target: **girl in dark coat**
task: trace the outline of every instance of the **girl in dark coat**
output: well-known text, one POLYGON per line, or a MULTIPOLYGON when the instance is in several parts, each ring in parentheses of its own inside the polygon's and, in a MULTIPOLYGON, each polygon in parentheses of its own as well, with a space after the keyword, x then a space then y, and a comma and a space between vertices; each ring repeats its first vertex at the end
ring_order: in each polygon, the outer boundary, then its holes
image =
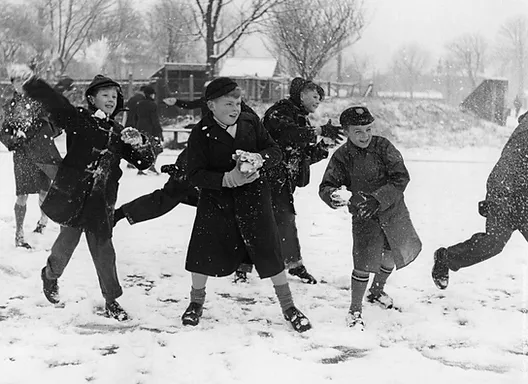
POLYGON ((412 262, 421 250, 421 243, 415 231, 404 201, 404 191, 410 179, 401 154, 386 138, 371 135, 371 126, 374 119, 366 107, 359 106, 346 109, 339 118, 349 140, 336 150, 329 162, 319 189, 319 194, 323 201, 334 209, 347 204, 352 215, 353 257, 354 267, 351 279, 351 304, 347 318, 347 326, 363 329, 364 325, 362 318, 362 300, 366 290, 370 273, 375 273, 367 300, 384 308, 393 308, 392 299, 384 291, 384 286, 394 267, 400 269, 412 262), (340 196, 338 190, 343 186, 353 195, 349 200, 340 196))
MULTIPOLYGON (((15 89, 14 97, 4 106, 4 120, 0 134, 0 140, 13 154, 13 158, 16 192, 16 200, 14 208, 16 228, 15 235, 15 247, 32 248, 25 240, 23 228, 26 211, 26 205, 29 194, 39 194, 39 205, 41 205, 61 158, 53 140, 60 133, 51 126, 40 104, 22 94, 22 79, 12 74, 11 81, 15 89)), ((48 219, 45 213, 41 211, 41 215, 34 232, 41 233, 46 226, 48 219)))
POLYGON ((119 320, 125 320, 129 317, 116 300, 123 293, 117 275, 115 253, 112 242, 113 215, 115 202, 117 197, 118 181, 122 174, 119 164, 122 158, 132 163, 139 169, 145 169, 151 165, 153 158, 152 148, 146 139, 134 128, 123 129, 114 119, 115 114, 124 106, 120 85, 109 78, 100 75, 96 76, 85 92, 88 108, 77 108, 71 105, 67 99, 52 89, 47 83, 28 72, 23 89, 30 98, 40 102, 49 113, 52 123, 67 133, 67 153, 59 168, 42 208, 49 217, 61 225, 61 231, 53 246, 46 265, 42 270, 41 275, 45 297, 52 303, 59 303, 57 279, 62 275, 84 231, 94 263, 103 295, 106 301, 105 308, 106 314, 119 320))
POLYGON ((469 240, 453 245, 437 249, 434 254, 434 265, 432 271, 432 277, 435 284, 439 289, 446 289, 449 282, 449 271, 457 271, 462 268, 466 268, 489 259, 499 254, 504 248, 514 231, 518 230, 528 242, 528 112, 518 118, 519 124, 512 134, 502 151, 501 156, 489 175, 486 186, 487 190, 486 199, 479 203, 479 213, 486 218, 485 231, 473 235, 469 240))
POLYGON ((284 270, 278 233, 273 214, 270 192, 267 180, 260 176, 259 172, 276 164, 281 158, 279 149, 255 116, 240 112, 241 90, 235 82, 228 78, 217 78, 208 85, 205 92, 210 111, 193 129, 189 138, 187 159, 189 182, 200 189, 197 211, 187 254, 186 269, 192 273, 191 302, 182 317, 183 325, 197 325, 202 314, 205 297, 205 287, 208 276, 226 276, 234 272, 242 261, 249 255, 261 278, 271 278, 284 315, 298 333, 312 328, 309 321, 294 305, 284 270))
POLYGON ((290 274, 298 276, 305 283, 314 284, 318 281, 309 273, 303 263, 295 219, 294 194, 296 188, 306 186, 310 180, 310 166, 328 157, 328 147, 323 140, 317 142, 317 135, 328 135, 328 131, 323 132, 321 127, 312 127, 308 119, 309 113, 315 112, 324 96, 324 92, 321 87, 310 81, 295 77, 292 81, 290 88, 290 97, 277 102, 265 112, 263 123, 270 135, 280 147, 283 157, 281 162, 267 172, 271 188, 273 207, 280 236, 283 240, 281 244, 285 264, 290 274))

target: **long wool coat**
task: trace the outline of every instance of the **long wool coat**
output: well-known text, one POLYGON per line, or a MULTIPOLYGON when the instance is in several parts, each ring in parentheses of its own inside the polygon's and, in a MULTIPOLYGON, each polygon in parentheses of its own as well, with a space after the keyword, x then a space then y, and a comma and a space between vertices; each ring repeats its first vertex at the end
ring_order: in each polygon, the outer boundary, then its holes
POLYGON ((519 124, 512 134, 505 146, 498 161, 489 175, 487 182, 487 188, 486 201, 492 204, 493 207, 501 212, 506 214, 509 218, 513 229, 527 228, 528 223, 528 117, 522 116, 519 119, 519 124))
POLYGON ((267 180, 262 176, 254 182, 235 188, 222 188, 222 180, 225 172, 232 171, 236 162, 231 158, 236 149, 260 153, 264 160, 264 168, 269 168, 277 164, 281 157, 280 151, 256 116, 242 112, 237 122, 235 139, 217 124, 209 112, 193 129, 189 137, 187 158, 189 182, 200 189, 197 211, 187 254, 186 269, 191 272, 195 272, 211 276, 225 276, 231 274, 248 255, 254 263, 261 279, 275 275, 284 269, 280 248, 279 238, 272 209, 270 192, 267 180))
POLYGON ((319 196, 330 206, 331 195, 338 187, 345 186, 347 190, 355 194, 361 191, 372 195, 380 204, 379 213, 373 218, 366 220, 362 220, 357 217, 357 207, 351 206, 353 233, 353 249, 354 267, 367 272, 379 272, 382 254, 389 247, 398 270, 407 265, 415 259, 421 250, 421 242, 413 226, 408 210, 404 201, 404 191, 410 179, 409 175, 400 152, 385 138, 375 135, 366 149, 362 149, 348 141, 335 151, 328 165, 319 188, 319 196))
POLYGON ((49 113, 52 123, 65 130, 67 137, 67 153, 59 168, 55 179, 41 208, 53 221, 66 226, 81 228, 102 238, 108 238, 112 236, 114 206, 117 198, 118 181, 122 175, 120 164, 121 157, 141 170, 151 166, 154 156, 150 145, 144 137, 144 145, 139 148, 135 148, 121 140, 120 132, 124 128, 112 119, 101 119, 94 116, 92 111, 72 106, 66 98, 52 89, 47 83, 35 77, 23 86, 28 96, 40 102, 49 113))
POLYGON ((0 140, 13 154, 14 171, 16 184, 16 195, 37 193, 47 190, 61 160, 61 156, 54 143, 54 139, 60 132, 52 127, 47 119, 40 103, 16 92, 13 97, 4 107, 5 116, 0 134, 0 140))

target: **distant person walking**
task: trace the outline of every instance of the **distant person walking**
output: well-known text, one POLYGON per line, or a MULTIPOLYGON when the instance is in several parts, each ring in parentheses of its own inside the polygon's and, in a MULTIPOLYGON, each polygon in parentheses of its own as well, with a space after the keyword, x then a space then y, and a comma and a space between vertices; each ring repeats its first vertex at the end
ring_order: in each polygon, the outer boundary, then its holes
MULTIPOLYGON (((135 126, 134 127, 147 136, 154 145, 155 143, 155 153, 156 157, 163 151, 163 133, 158 114, 157 105, 155 101, 156 95, 156 90, 150 85, 143 87, 143 91, 145 98, 141 100, 137 103, 134 122, 135 126)), ((158 175, 159 173, 155 167, 155 159, 148 171, 152 172, 158 175)), ((138 175, 146 175, 143 171, 139 170, 138 175)))

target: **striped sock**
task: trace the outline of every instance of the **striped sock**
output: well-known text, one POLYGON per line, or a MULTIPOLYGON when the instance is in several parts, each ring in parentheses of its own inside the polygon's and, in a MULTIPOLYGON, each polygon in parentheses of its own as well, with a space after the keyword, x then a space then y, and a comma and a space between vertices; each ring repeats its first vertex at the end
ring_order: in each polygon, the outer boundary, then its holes
POLYGON ((352 313, 357 312, 362 312, 362 303, 363 297, 365 293, 369 279, 369 273, 367 272, 361 271, 354 269, 352 273, 351 280, 351 303, 349 311, 352 313))
POLYGON ((288 309, 294 306, 292 295, 288 283, 280 285, 274 285, 275 292, 278 299, 283 313, 288 309))
POLYGON ((383 291, 385 285, 388 278, 392 272, 393 268, 391 267, 387 267, 381 266, 379 272, 375 274, 372 284, 370 288, 370 292, 375 296, 380 296, 383 291))
POLYGON ((190 301, 198 304, 203 305, 205 301, 206 292, 205 291, 205 287, 200 289, 196 289, 193 287, 191 287, 190 297, 190 301))

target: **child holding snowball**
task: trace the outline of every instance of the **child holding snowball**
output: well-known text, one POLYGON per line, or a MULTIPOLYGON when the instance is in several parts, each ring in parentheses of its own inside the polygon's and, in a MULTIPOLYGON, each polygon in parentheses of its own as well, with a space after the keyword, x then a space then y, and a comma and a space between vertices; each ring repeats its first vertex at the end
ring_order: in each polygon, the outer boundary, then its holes
POLYGON ((118 181, 122 175, 119 162, 123 158, 139 169, 147 169, 152 163, 154 156, 151 144, 134 128, 124 128, 115 121, 113 117, 123 108, 123 98, 120 85, 108 77, 97 74, 86 90, 85 95, 88 108, 75 107, 63 96, 54 90, 44 81, 34 76, 28 67, 22 76, 26 79, 22 88, 27 96, 41 103, 44 109, 49 113, 51 122, 66 132, 67 153, 61 164, 47 196, 42 205, 42 210, 54 221, 61 224, 61 230, 53 246, 46 265, 41 272, 44 294, 51 303, 59 303, 57 279, 61 276, 84 232, 96 270, 102 293, 106 301, 105 314, 120 321, 128 319, 128 313, 115 301, 123 293, 117 277, 115 253, 112 242, 113 217, 118 187, 118 181))
POLYGON ((281 159, 281 150, 269 135, 257 116, 247 113, 241 113, 241 88, 231 78, 221 77, 212 81, 206 88, 205 97, 210 110, 193 129, 188 140, 187 173, 189 182, 200 189, 196 215, 187 254, 186 269, 191 272, 190 303, 182 317, 183 325, 197 326, 201 318, 206 294, 205 290, 208 276, 226 276, 232 274, 246 257, 250 258, 261 278, 271 278, 283 315, 296 331, 303 332, 311 328, 311 324, 301 311, 295 307, 284 269, 278 230, 274 218, 269 184, 260 172, 276 165, 281 159))
POLYGON ((351 278, 351 303, 347 317, 347 326, 363 330, 364 324, 362 317, 362 300, 366 290, 370 273, 375 275, 366 300, 388 309, 393 307, 393 300, 384 290, 384 286, 394 267, 398 269, 402 268, 414 260, 421 250, 421 242, 413 227, 404 199, 404 191, 410 179, 401 154, 387 139, 372 134, 372 126, 374 118, 365 106, 356 106, 347 109, 340 115, 340 122, 348 139, 346 143, 336 150, 329 162, 319 188, 319 194, 323 201, 334 209, 347 205, 352 217, 353 253, 354 267, 351 278), (348 192, 348 196, 341 189, 342 185, 348 192))

